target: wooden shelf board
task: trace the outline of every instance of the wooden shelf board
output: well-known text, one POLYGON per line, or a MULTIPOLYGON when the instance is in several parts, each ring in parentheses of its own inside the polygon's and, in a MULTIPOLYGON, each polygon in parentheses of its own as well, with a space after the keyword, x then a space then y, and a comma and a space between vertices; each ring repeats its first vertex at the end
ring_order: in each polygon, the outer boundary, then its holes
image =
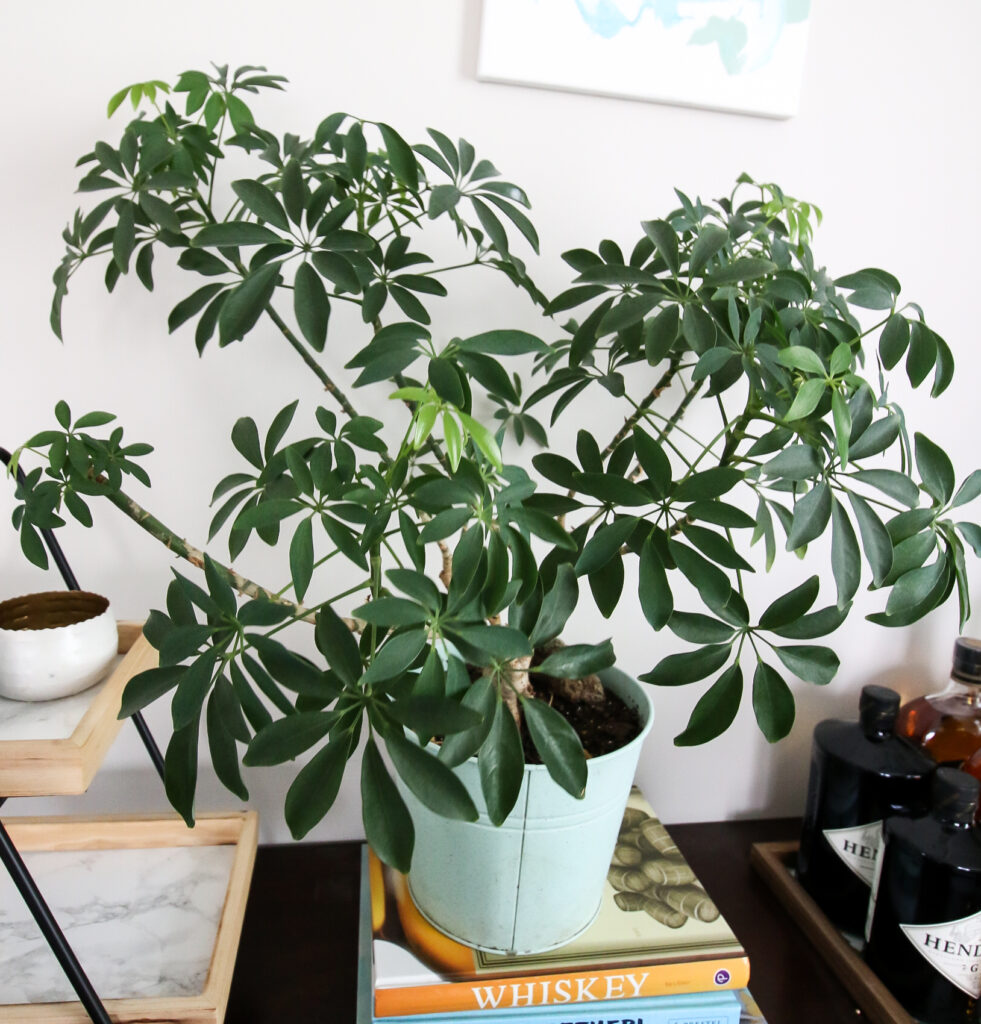
POLYGON ((0 741, 0 797, 73 795, 85 792, 94 777, 122 724, 117 718, 125 685, 135 674, 157 665, 157 653, 142 635, 142 627, 140 623, 123 622, 118 624, 119 652, 125 656, 115 666, 104 685, 92 688, 92 701, 69 737, 54 739, 16 739, 0 741))
MULTIPOLYGON (((20 852, 39 851, 96 850, 188 846, 235 846, 227 889, 204 987, 200 994, 183 996, 105 999, 104 1007, 117 1024, 221 1024, 225 1013, 257 847, 257 816, 255 812, 200 816, 194 829, 188 829, 178 816, 78 818, 19 818, 8 821, 8 831, 20 852)), ((91 1024, 88 1016, 79 1002, 51 1002, 0 1005, 1 1024, 91 1024)))

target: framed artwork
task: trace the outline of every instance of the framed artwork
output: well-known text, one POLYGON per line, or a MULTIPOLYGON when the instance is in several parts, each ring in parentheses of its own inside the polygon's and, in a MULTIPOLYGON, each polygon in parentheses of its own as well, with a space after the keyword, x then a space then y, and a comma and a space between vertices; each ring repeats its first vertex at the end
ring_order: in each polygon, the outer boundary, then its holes
POLYGON ((778 117, 795 115, 800 95, 811 0, 484 0, 478 70, 480 79, 778 117))

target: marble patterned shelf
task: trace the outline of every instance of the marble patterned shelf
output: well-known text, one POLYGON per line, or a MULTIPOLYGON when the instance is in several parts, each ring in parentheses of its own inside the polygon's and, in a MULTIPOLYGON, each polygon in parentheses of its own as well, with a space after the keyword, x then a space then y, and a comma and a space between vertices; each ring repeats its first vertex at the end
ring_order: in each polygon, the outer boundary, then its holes
POLYGON ((0 797, 80 794, 87 789, 121 726, 117 718, 123 688, 130 677, 157 664, 156 652, 142 635, 140 623, 119 623, 119 650, 121 654, 105 679, 79 694, 58 700, 39 702, 21 702, 0 698, 0 797))
MULTIPOLYGON (((258 818, 254 812, 202 816, 191 831, 176 817, 73 819, 7 819, 8 830, 112 1018, 119 1024, 162 1022, 185 1024, 220 1024, 224 1016, 256 850, 258 818)), ((84 1024, 89 1020, 9 879, 0 874, 0 1023, 16 1024, 84 1024)))

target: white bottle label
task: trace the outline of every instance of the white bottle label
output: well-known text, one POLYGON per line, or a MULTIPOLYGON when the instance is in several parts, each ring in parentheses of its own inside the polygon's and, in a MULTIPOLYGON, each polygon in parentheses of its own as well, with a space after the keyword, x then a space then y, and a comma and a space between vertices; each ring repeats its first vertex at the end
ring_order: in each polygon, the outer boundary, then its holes
POLYGON ((874 878, 882 840, 882 821, 875 821, 867 824, 846 828, 824 830, 822 834, 834 851, 854 874, 863 882, 871 888, 874 878))
POLYGON ((924 925, 900 924, 900 928, 921 955, 938 971, 954 985, 969 996, 976 999, 981 997, 981 911, 973 915, 955 921, 924 925))

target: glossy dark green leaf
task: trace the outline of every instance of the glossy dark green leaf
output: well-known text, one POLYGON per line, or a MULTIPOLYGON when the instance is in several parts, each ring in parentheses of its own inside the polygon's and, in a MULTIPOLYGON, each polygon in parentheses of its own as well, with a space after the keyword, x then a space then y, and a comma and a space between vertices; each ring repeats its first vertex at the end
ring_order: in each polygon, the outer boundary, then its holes
POLYGON ((307 263, 301 263, 297 270, 294 282, 294 314, 305 339, 318 352, 323 350, 326 341, 330 312, 330 301, 319 274, 307 263))
POLYGON ((428 637, 425 629, 418 629, 391 637, 377 652, 363 678, 365 685, 372 685, 395 678, 412 666, 423 651, 427 643, 428 637))
POLYGON ((284 209, 279 200, 269 187, 258 181, 245 179, 231 182, 231 187, 245 207, 259 218, 285 231, 289 231, 289 223, 284 209))
POLYGON ((935 591, 947 569, 946 559, 941 555, 931 564, 911 569, 898 578, 890 591, 885 610, 888 616, 899 616, 919 608, 935 591))
POLYGON ((558 648, 533 670, 558 678, 578 679, 610 667, 616 662, 611 640, 607 640, 599 644, 575 644, 558 648))
POLYGON ((642 221, 641 226, 647 236, 654 245, 656 250, 671 272, 676 278, 679 270, 679 248, 677 234, 670 224, 662 220, 642 221))
POLYGON ((376 625, 392 627, 419 625, 425 622, 429 616, 427 610, 414 601, 397 597, 381 597, 355 608, 353 612, 354 617, 376 625))
MULTIPOLYGON (((822 459, 817 450, 809 445, 803 444, 795 444, 783 450, 764 465, 763 471, 766 476, 790 480, 799 480, 812 478, 822 471, 822 459)), ((853 448, 852 457, 856 457, 853 448)))
POLYGON ((324 672, 311 662, 288 649, 276 640, 254 634, 248 634, 247 639, 257 651, 264 667, 276 682, 284 688, 293 692, 317 698, 332 699, 338 695, 338 689, 328 678, 324 672))
POLYGON ((652 366, 656 365, 667 356, 678 337, 681 323, 680 313, 678 305, 673 304, 668 306, 644 324, 643 333, 644 348, 647 361, 652 366))
POLYGON ((192 245, 206 247, 230 247, 276 244, 284 241, 283 237, 268 228, 250 222, 240 221, 210 224, 202 228, 192 240, 192 245))
POLYGON ((220 707, 213 691, 207 705, 206 716, 207 733, 212 764, 219 780, 226 788, 244 802, 249 799, 249 794, 241 775, 235 739, 228 730, 222 717, 220 707))
MULTIPOLYGON (((411 697, 386 704, 384 709, 392 718, 424 738, 453 735, 477 728, 481 725, 482 717, 478 712, 456 700, 442 696, 418 695, 416 687, 411 697)), ((431 664, 440 665, 439 657, 434 648, 427 660, 426 668, 431 664)))
POLYGON ((855 532, 844 506, 835 497, 832 507, 832 549, 831 553, 832 569, 837 589, 837 608, 843 609, 849 606, 858 589, 861 578, 860 550, 855 532))
POLYGON ((851 440, 850 447, 850 458, 853 462, 880 453, 892 445, 899 436, 900 428, 900 420, 896 414, 890 414, 871 423, 866 429, 851 440))
POLYGON ((697 589, 703 600, 707 602, 712 609, 716 610, 727 601, 732 589, 729 577, 718 567, 692 548, 673 539, 669 539, 668 544, 670 555, 679 569, 689 582, 697 589))
POLYGON ((728 659, 732 648, 732 643, 721 643, 704 645, 692 651, 668 655, 664 658, 649 672, 639 677, 642 681, 655 685, 670 686, 685 685, 705 678, 723 666, 728 659))
POLYGON ((942 449, 923 434, 918 432, 914 434, 915 442, 914 449, 916 464, 926 490, 939 504, 946 504, 954 494, 955 484, 955 476, 953 466, 949 457, 942 449))
POLYGON ((599 528, 585 545, 575 565, 576 574, 580 576, 593 573, 607 564, 616 554, 632 533, 639 520, 635 517, 623 517, 599 528))
POLYGON ((597 609, 604 618, 609 618, 617 607, 622 595, 625 579, 624 565, 622 556, 618 552, 600 568, 595 570, 589 574, 588 580, 593 599, 597 609))
POLYGON ((872 570, 874 583, 879 586, 888 574, 892 564, 893 551, 892 542, 888 532, 876 513, 866 500, 849 491, 848 497, 857 521, 865 555, 872 570))
POLYGON ((228 579, 226 571, 218 566, 206 553, 204 559, 205 575, 209 594, 221 611, 230 618, 235 616, 237 605, 237 599, 228 579))
MULTIPOLYGON (((347 735, 336 737, 314 755, 312 759, 301 769, 290 786, 286 796, 284 816, 293 838, 302 839, 328 813, 337 796, 349 755, 349 744, 347 735)), ((411 835, 411 820, 409 826, 411 835)))
POLYGON ((914 320, 910 327, 910 344, 906 362, 906 369, 907 375, 913 387, 917 387, 925 380, 937 361, 938 349, 936 337, 931 330, 919 321, 914 320))
POLYGON ((417 160, 411 148, 395 130, 386 124, 378 122, 378 128, 381 134, 390 164, 398 180, 412 191, 417 191, 419 187, 419 170, 417 160))
POLYGON ((290 543, 289 558, 291 577, 297 601, 302 601, 311 581, 314 565, 314 554, 311 518, 305 518, 298 526, 290 543))
MULTIPOLYGON (((489 676, 482 676, 469 686, 461 700, 461 706, 479 714, 480 722, 470 729, 447 736, 442 744, 438 755, 443 762, 452 767, 462 763, 475 753, 480 748, 488 734, 494 717, 497 700, 496 691, 489 676)), ((462 667, 462 662, 453 658, 450 663, 451 670, 454 663, 462 667)))
POLYGON ((315 636, 317 646, 331 668, 346 685, 353 686, 362 674, 362 663, 357 641, 347 626, 330 605, 324 604, 317 610, 315 636))
POLYGON ((168 318, 168 329, 171 333, 201 310, 215 295, 223 290, 226 286, 220 283, 212 283, 197 290, 176 305, 171 311, 168 318))
POLYGON ((529 640, 533 647, 537 647, 560 635, 578 602, 579 592, 578 583, 573 567, 567 563, 558 566, 553 584, 543 598, 541 608, 534 626, 529 635, 529 640))
POLYGON ((685 730, 674 739, 675 746, 688 746, 706 743, 725 732, 734 720, 742 698, 743 680, 741 668, 738 662, 726 669, 699 700, 694 707, 685 730))
POLYGON ((845 620, 849 612, 851 605, 847 603, 843 608, 833 605, 805 615, 780 627, 773 628, 773 632, 782 637, 789 639, 806 640, 813 639, 827 635, 835 631, 845 620))
POLYGON ((668 628, 679 637, 692 643, 701 644, 721 644, 731 640, 734 632, 733 626, 718 619, 699 613, 689 613, 674 611, 667 622, 668 628))
POLYGON ((839 669, 839 661, 833 649, 816 645, 774 646, 775 652, 785 667, 805 681, 821 685, 828 684, 839 669))
POLYGON ((716 344, 717 330, 715 323, 707 312, 698 305, 687 305, 682 320, 682 334, 692 350, 700 355, 710 350, 716 344))
POLYGON ((731 490, 745 477, 739 469, 723 466, 717 466, 694 474, 683 479, 674 490, 672 497, 675 501, 705 500, 719 497, 731 490))
POLYGON ((433 754, 394 731, 385 739, 385 745, 396 771, 403 782, 422 804, 437 814, 453 820, 477 821, 478 812, 464 784, 450 768, 433 754))
POLYGON ((909 344, 910 334, 909 323, 901 313, 894 313, 886 322, 879 339, 879 355, 884 367, 890 370, 901 360, 906 351, 909 344))
POLYGON ((225 675, 219 675, 215 682, 211 699, 215 704, 216 713, 220 716, 226 732, 233 738, 243 743, 248 743, 251 739, 252 733, 246 721, 240 701, 235 689, 225 675))
POLYGON ((532 649, 526 635, 511 627, 479 624, 475 625, 453 627, 453 634, 494 659, 509 660, 531 654, 532 649))
POLYGON ((815 575, 787 593, 779 597, 770 604, 760 617, 759 624, 762 629, 775 629, 796 621, 812 607, 818 595, 820 587, 819 577, 815 575))
POLYGON ((671 464, 661 445, 639 427, 634 427, 633 437, 637 458, 648 479, 658 495, 663 496, 667 494, 670 488, 671 480, 671 464))
POLYGON ((713 562, 724 567, 738 569, 751 573, 755 571, 752 565, 739 555, 729 540, 715 531, 686 522, 682 530, 684 537, 696 548, 713 562))
POLYGON ((909 507, 915 507, 919 500, 919 490, 915 483, 904 473, 898 471, 885 469, 873 469, 854 472, 851 476, 863 484, 873 487, 909 507))
POLYGON ((384 764, 373 738, 369 738, 362 762, 361 789, 363 820, 367 840, 380 859, 385 863, 403 873, 408 873, 414 844, 414 827, 407 808, 384 764))
POLYGON ((524 770, 524 757, 518 728, 503 702, 498 700, 490 730, 479 751, 478 766, 482 790, 491 822, 495 825, 501 825, 513 809, 522 785, 524 770))
POLYGON ((760 661, 757 666, 754 676, 753 691, 753 706, 758 725, 768 742, 774 743, 788 735, 793 726, 795 715, 795 703, 793 695, 783 677, 769 665, 760 661))
POLYGON ((981 494, 981 470, 974 470, 958 488, 951 503, 951 508, 959 507, 972 501, 981 494))
POLYGON ((788 551, 794 551, 804 546, 823 534, 830 520, 833 500, 831 490, 827 482, 821 481, 797 501, 794 510, 792 524, 786 547, 788 551))
POLYGON ((521 704, 525 723, 534 745, 553 780, 573 797, 580 798, 584 795, 587 779, 587 767, 581 743, 577 734, 568 721, 559 713, 542 701, 522 699, 521 704))
POLYGON ((187 669, 181 665, 172 665, 148 669, 133 676, 127 683, 123 693, 120 710, 117 717, 121 719, 129 717, 141 710, 177 686, 187 669))
POLYGON ((253 272, 231 291, 221 308, 218 319, 220 344, 224 345, 240 339, 252 329, 264 311, 276 289, 279 279, 280 264, 274 262, 263 265, 253 272))
POLYGON ((189 828, 194 827, 194 818, 193 809, 197 778, 199 720, 196 719, 182 728, 174 731, 168 744, 165 756, 165 790, 170 803, 182 817, 189 828))
POLYGON ((756 280, 769 275, 777 270, 777 265, 772 261, 762 257, 742 257, 725 264, 705 277, 705 284, 710 287, 718 287, 742 281, 756 280))
POLYGON ((728 231, 719 225, 707 224, 702 227, 693 246, 689 260, 689 277, 700 276, 709 262, 722 248, 728 240, 728 231))

